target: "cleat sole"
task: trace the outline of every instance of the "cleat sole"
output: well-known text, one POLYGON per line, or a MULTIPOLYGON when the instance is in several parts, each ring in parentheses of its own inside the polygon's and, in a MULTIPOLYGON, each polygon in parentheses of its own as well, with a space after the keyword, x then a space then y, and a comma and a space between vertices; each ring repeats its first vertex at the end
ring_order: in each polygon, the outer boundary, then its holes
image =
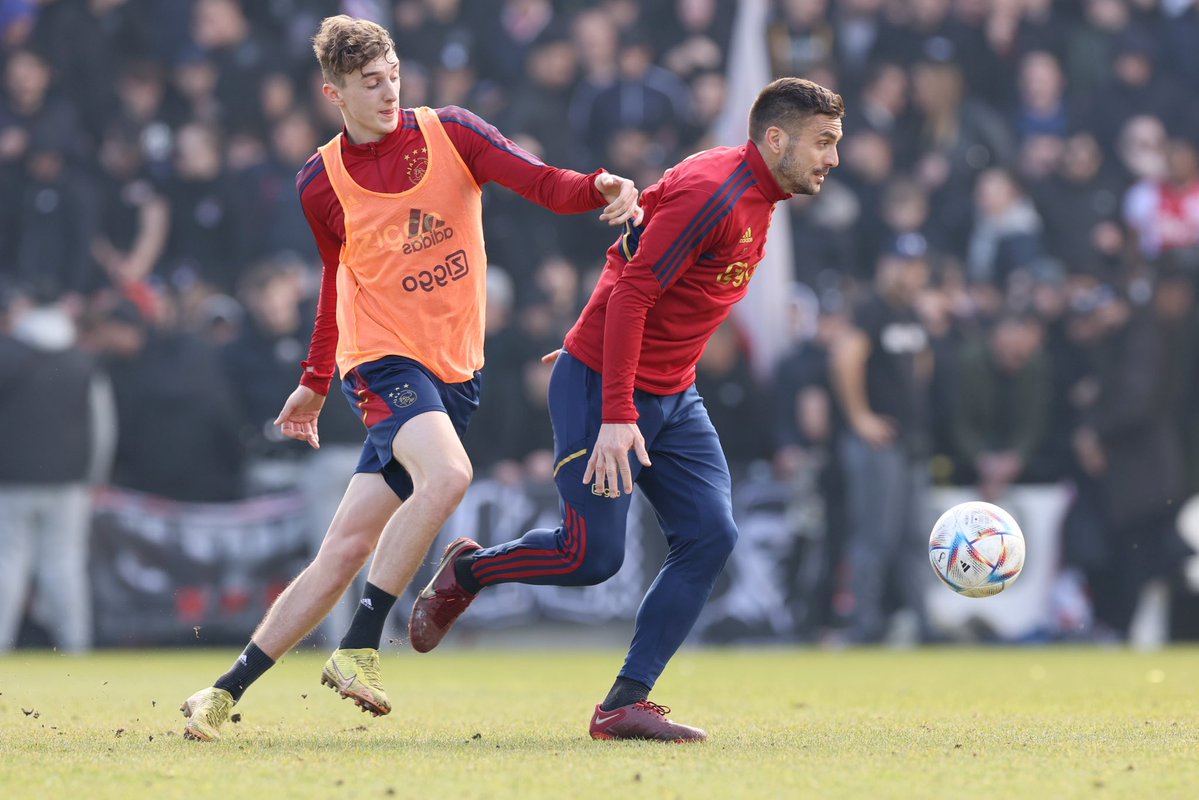
POLYGON ((339 694, 342 699, 351 699, 359 707, 361 711, 370 713, 373 717, 385 716, 390 710, 383 710, 370 701, 364 699, 359 696, 340 688, 335 680, 323 673, 321 679, 321 684, 328 687, 339 694))

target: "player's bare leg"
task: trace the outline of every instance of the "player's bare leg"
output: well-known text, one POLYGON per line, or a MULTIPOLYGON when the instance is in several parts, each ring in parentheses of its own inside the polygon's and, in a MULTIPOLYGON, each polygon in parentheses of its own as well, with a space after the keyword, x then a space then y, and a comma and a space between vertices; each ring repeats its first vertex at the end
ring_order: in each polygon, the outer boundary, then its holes
POLYGON ((348 630, 322 672, 322 683, 338 691, 343 697, 352 698, 363 710, 378 714, 390 709, 381 681, 378 650, 387 616, 421 564, 432 542, 469 487, 472 475, 470 462, 446 413, 435 411, 417 415, 403 424, 393 439, 392 454, 412 479, 413 491, 400 510, 385 526, 375 552, 364 593, 348 630))
POLYGON ((301 641, 331 610, 372 554, 388 522, 408 516, 399 512, 400 500, 379 474, 358 473, 353 476, 324 540, 315 558, 280 595, 254 633, 252 639, 271 659, 277 659, 301 641))
POLYGON ((214 685, 193 695, 180 708, 188 719, 185 737, 207 741, 219 738, 219 727, 229 718, 229 711, 248 685, 305 636, 327 615, 369 557, 388 521, 401 516, 399 499, 379 474, 360 473, 353 476, 316 557, 276 600, 259 626, 235 667, 214 685))
POLYGON ((473 475, 469 459, 447 415, 439 412, 430 412, 412 418, 400 430, 393 442, 393 454, 409 473, 414 483, 413 495, 404 504, 405 513, 402 525, 390 523, 384 528, 367 580, 396 596, 405 590, 423 561, 430 546, 469 488, 473 475))

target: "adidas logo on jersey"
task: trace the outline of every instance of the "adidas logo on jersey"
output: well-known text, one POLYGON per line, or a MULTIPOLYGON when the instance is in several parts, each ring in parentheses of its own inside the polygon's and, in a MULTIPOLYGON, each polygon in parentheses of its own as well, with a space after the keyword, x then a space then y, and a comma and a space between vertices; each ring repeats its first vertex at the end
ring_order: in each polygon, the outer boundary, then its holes
POLYGON ((454 231, 437 213, 424 211, 418 208, 410 210, 409 219, 406 232, 408 240, 401 249, 404 254, 410 254, 430 248, 452 238, 454 231))
POLYGON ((745 231, 738 242, 741 244, 753 243, 752 228, 748 226, 745 231))

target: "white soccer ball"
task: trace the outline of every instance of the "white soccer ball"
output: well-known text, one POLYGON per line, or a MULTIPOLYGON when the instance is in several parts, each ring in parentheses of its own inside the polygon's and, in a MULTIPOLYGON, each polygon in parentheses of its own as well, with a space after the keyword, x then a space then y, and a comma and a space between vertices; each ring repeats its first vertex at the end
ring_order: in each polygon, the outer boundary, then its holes
POLYGON ((929 558, 935 573, 953 591, 968 597, 988 597, 999 593, 1016 580, 1024 565, 1025 557, 1025 541, 1021 530, 1011 515, 998 506, 980 501, 969 501, 950 508, 936 522, 929 539, 929 558))

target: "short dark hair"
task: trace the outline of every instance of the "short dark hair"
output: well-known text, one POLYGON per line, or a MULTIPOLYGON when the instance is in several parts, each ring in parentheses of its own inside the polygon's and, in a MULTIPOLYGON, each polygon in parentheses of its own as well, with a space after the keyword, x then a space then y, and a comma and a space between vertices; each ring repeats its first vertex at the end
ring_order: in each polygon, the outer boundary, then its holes
POLYGON ((777 126, 792 130, 812 115, 824 115, 841 119, 845 113, 844 103, 841 96, 822 86, 806 79, 791 77, 784 77, 771 82, 760 93, 754 103, 749 116, 749 135, 752 140, 761 141, 768 127, 777 126))

